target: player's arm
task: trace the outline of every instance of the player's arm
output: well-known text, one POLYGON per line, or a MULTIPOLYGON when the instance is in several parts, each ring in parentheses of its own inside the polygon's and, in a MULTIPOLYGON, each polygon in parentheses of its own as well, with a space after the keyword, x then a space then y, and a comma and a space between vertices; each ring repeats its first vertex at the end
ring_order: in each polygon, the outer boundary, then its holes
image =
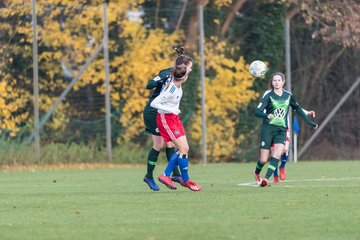
POLYGON ((169 87, 164 91, 151 102, 150 106, 156 109, 161 110, 168 112, 174 113, 175 114, 179 114, 180 112, 180 110, 171 108, 164 103, 168 102, 174 95, 174 92, 171 92, 168 90, 172 88, 170 87, 169 87))
POLYGON ((301 117, 305 122, 311 126, 312 126, 316 129, 318 125, 315 121, 311 120, 293 96, 291 94, 290 105, 301 117))
POLYGON ((149 81, 147 84, 146 89, 152 89, 158 86, 163 84, 164 82, 164 78, 163 78, 159 75, 157 75, 154 79, 149 81))
POLYGON ((260 118, 267 119, 269 114, 266 113, 266 111, 264 111, 267 105, 268 99, 268 94, 267 94, 262 97, 261 101, 257 107, 254 114, 255 114, 256 117, 260 118))
POLYGON ((304 109, 302 109, 306 115, 312 118, 315 118, 316 116, 316 115, 315 111, 311 110, 312 111, 308 111, 304 109))

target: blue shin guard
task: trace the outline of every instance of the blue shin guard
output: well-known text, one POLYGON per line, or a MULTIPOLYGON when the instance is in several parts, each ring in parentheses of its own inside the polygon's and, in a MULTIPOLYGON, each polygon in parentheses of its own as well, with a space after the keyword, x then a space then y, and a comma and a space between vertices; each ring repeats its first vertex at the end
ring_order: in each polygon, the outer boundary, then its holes
POLYGON ((188 169, 188 159, 186 154, 183 154, 179 156, 178 161, 182 177, 182 179, 184 183, 188 181, 189 180, 188 169))
POLYGON ((179 154, 178 152, 175 152, 171 157, 168 162, 167 166, 164 172, 165 176, 170 176, 173 171, 174 168, 179 164, 178 160, 179 154))

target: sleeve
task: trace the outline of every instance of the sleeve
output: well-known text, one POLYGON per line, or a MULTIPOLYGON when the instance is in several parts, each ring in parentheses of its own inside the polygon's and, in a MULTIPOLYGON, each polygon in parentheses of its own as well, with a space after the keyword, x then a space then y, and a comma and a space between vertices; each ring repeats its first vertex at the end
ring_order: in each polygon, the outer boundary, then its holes
POLYGON ((301 117, 307 124, 311 126, 316 127, 318 124, 309 118, 302 108, 293 96, 291 95, 290 101, 290 105, 301 117))
POLYGON ((308 116, 310 112, 306 110, 303 108, 302 107, 303 112, 308 116))
POLYGON ((256 109, 254 115, 259 118, 267 119, 268 118, 268 114, 264 111, 267 106, 268 100, 268 94, 264 95, 256 109))
POLYGON ((161 75, 157 75, 154 79, 149 81, 147 84, 146 89, 152 89, 158 86, 158 85, 162 85, 163 83, 163 79, 159 76, 161 75))
POLYGON ((180 110, 174 109, 164 104, 172 98, 173 95, 174 94, 169 92, 170 87, 164 91, 151 102, 150 106, 156 109, 165 111, 174 113, 175 114, 179 114, 180 112, 180 110))

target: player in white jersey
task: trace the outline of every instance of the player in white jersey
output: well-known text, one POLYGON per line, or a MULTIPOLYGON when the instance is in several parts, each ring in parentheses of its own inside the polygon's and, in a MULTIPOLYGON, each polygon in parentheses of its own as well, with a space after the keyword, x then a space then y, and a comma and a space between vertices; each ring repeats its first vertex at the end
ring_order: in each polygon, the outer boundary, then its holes
MULTIPOLYGON (((153 172, 156 166, 161 149, 163 149, 164 145, 164 140, 160 135, 156 121, 157 115, 157 109, 151 107, 150 104, 161 92, 165 90, 168 85, 172 80, 172 75, 173 67, 171 67, 160 71, 158 75, 154 79, 149 81, 145 89, 153 90, 148 102, 145 107, 143 113, 144 123, 146 127, 145 132, 151 134, 153 144, 151 149, 149 152, 147 160, 147 170, 146 174, 142 180, 148 185, 151 190, 158 191, 160 190, 153 177, 153 172)), ((175 66, 180 65, 185 65, 188 73, 191 72, 193 59, 189 56, 184 53, 184 47, 173 47, 173 51, 174 49, 178 55, 175 61, 175 66)), ((172 142, 167 142, 165 145, 165 151, 168 162, 175 152, 175 144, 172 142)), ((172 180, 176 182, 180 182, 181 176, 180 171, 177 167, 173 169, 172 180)))
POLYGON ((188 173, 188 157, 189 147, 181 119, 179 118, 180 111, 179 107, 182 95, 182 89, 181 85, 186 82, 188 76, 188 72, 185 65, 174 66, 172 76, 173 76, 172 80, 165 91, 164 91, 151 102, 151 107, 158 109, 157 124, 160 133, 166 142, 172 142, 176 144, 179 150, 171 157, 163 174, 157 179, 171 189, 176 190, 176 186, 173 184, 170 176, 173 169, 178 165, 180 166, 181 176, 180 184, 188 188, 193 191, 197 191, 201 190, 201 186, 190 180, 188 173))

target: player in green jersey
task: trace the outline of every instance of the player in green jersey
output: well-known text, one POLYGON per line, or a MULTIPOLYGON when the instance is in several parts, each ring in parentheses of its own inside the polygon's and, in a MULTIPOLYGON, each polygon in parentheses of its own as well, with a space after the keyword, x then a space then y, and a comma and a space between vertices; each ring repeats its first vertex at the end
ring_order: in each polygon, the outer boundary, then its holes
MULTIPOLYGON (((153 172, 157 162, 160 151, 164 145, 164 141, 159 132, 156 122, 157 113, 157 109, 150 106, 151 102, 163 91, 171 80, 171 74, 173 68, 168 68, 159 72, 159 73, 154 79, 149 81, 146 88, 153 91, 150 97, 148 102, 145 107, 143 112, 143 116, 145 125, 145 131, 150 134, 151 134, 153 145, 148 155, 147 168, 147 172, 143 180, 147 184, 151 190, 156 191, 161 190, 154 180, 153 176, 153 172)), ((191 72, 192 63, 193 61, 191 57, 184 54, 184 47, 174 47, 173 49, 179 54, 175 61, 175 66, 184 64, 187 69, 187 73, 191 72)), ((166 143, 166 148, 165 150, 168 161, 175 152, 175 145, 171 142, 166 143)), ((179 170, 177 166, 173 171, 172 180, 180 183, 181 175, 179 170)))
POLYGON ((272 75, 270 79, 272 90, 267 92, 263 97, 255 112, 255 116, 263 119, 263 123, 260 136, 260 160, 258 160, 255 170, 255 178, 259 186, 264 187, 268 186, 268 180, 272 175, 275 169, 277 168, 280 157, 283 152, 286 139, 286 128, 288 128, 288 123, 287 119, 290 105, 303 119, 306 123, 312 126, 316 129, 319 125, 310 119, 304 112, 299 104, 290 92, 284 90, 283 87, 285 83, 285 77, 283 73, 277 72, 272 75), (274 149, 271 153, 270 163, 269 165, 264 179, 261 178, 260 173, 262 168, 269 158, 270 154, 270 149, 272 144, 274 144, 274 149))

